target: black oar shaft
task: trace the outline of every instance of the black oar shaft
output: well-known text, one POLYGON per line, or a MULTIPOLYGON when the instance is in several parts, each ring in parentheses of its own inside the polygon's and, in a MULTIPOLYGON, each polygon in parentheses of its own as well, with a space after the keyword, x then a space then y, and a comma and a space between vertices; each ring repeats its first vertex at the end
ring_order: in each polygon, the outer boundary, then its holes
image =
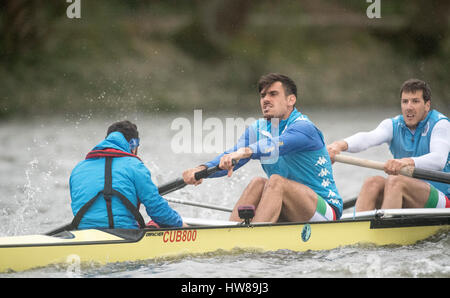
POLYGON ((415 168, 412 174, 413 179, 414 178, 427 180, 444 183, 450 184, 450 173, 435 171, 427 170, 423 169, 415 168))
MULTIPOLYGON (((184 182, 183 178, 177 178, 177 179, 162 185, 158 188, 159 193, 161 196, 182 188, 188 185, 184 182)), ((219 166, 214 166, 216 167, 207 168, 195 173, 194 176, 196 180, 198 180, 206 178, 215 173, 222 170, 219 166)), ((237 162, 233 160, 233 164, 234 166, 237 162)))
POLYGON ((178 178, 159 187, 158 189, 159 193, 161 196, 169 193, 182 188, 186 186, 186 184, 183 179, 184 178, 178 178))

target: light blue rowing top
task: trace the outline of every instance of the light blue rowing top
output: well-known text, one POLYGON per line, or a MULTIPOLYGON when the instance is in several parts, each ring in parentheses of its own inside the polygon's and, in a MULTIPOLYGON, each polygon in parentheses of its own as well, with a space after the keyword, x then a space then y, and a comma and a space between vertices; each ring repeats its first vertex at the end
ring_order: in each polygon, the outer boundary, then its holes
MULTIPOLYGON (((322 133, 307 117, 294 108, 290 115, 287 119, 279 121, 277 130, 275 124, 265 119, 259 119, 249 126, 233 148, 224 152, 204 165, 211 167, 218 165, 221 157, 225 154, 237 151, 240 147, 249 147, 254 152, 250 158, 240 160, 233 170, 237 170, 251 159, 259 159, 262 167, 268 177, 275 174, 300 183, 309 187, 328 202, 335 210, 337 219, 341 217, 343 205, 342 200, 339 194, 334 180, 330 158, 326 148, 322 133)), ((227 171, 220 171, 210 177, 217 177, 224 176, 227 171)))
MULTIPOLYGON (((393 137, 389 148, 395 159, 411 157, 418 157, 430 153, 430 143, 432 130, 438 121, 450 121, 447 117, 441 113, 435 110, 431 110, 425 119, 419 122, 414 132, 413 132, 407 127, 402 115, 399 115, 391 119, 393 126, 393 137)), ((423 180, 431 184, 442 192, 448 197, 450 194, 450 185, 442 183, 427 180, 423 180)), ((447 163, 442 172, 450 172, 450 152, 447 158, 447 163)))

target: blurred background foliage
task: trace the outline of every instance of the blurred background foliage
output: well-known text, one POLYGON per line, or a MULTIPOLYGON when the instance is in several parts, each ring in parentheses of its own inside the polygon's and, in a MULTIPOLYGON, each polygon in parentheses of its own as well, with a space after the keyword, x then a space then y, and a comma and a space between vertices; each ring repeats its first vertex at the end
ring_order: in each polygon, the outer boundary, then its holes
POLYGON ((81 0, 81 19, 68 19, 66 9, 70 4, 63 0, 1 0, 0 5, 0 117, 61 114, 65 115, 78 114, 138 112, 189 112, 196 108, 212 111, 237 110, 259 112, 256 82, 261 75, 270 72, 279 72, 289 75, 297 82, 299 89, 299 106, 335 108, 344 107, 396 107, 400 104, 398 91, 402 82, 411 77, 420 78, 430 83, 433 93, 433 105, 445 113, 449 112, 450 32, 450 0, 381 0, 381 18, 369 19, 365 11, 370 4, 365 0, 322 0, 298 1, 264 0, 257 1, 241 0, 81 0))

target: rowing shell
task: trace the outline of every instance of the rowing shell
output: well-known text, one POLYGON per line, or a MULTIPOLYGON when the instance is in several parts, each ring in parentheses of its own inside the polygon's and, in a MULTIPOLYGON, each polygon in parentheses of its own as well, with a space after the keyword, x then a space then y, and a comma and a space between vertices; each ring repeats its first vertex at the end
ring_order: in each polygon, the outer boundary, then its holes
POLYGON ((69 264, 75 260, 84 263, 105 264, 114 262, 135 261, 177 256, 185 254, 200 254, 219 250, 228 251, 237 248, 259 251, 274 251, 282 249, 295 251, 318 250, 325 250, 362 243, 371 243, 377 245, 409 245, 425 239, 441 231, 448 231, 450 227, 450 209, 391 209, 344 215, 340 221, 307 223, 264 223, 245 225, 227 222, 184 219, 192 225, 188 228, 150 229, 137 230, 119 229, 93 229, 62 232, 54 236, 36 235, 6 237, 0 238, 0 272, 21 271, 53 264, 69 264))

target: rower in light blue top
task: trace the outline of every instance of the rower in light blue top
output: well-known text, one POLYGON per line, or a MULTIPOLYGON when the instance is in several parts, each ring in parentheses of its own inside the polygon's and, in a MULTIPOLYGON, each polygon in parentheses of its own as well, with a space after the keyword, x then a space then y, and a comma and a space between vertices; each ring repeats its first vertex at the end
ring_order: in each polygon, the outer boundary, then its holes
POLYGON ((356 211, 364 211, 377 209, 420 208, 450 208, 450 185, 426 180, 412 178, 399 175, 400 170, 405 166, 450 173, 450 123, 448 118, 440 112, 431 109, 431 88, 426 82, 416 79, 409 79, 403 83, 400 92, 401 115, 383 120, 374 130, 367 132, 360 132, 342 140, 336 141, 327 146, 330 156, 334 159, 335 154, 345 151, 356 153, 384 143, 388 144, 394 158, 385 162, 384 170, 388 177, 376 176, 370 177, 364 182, 356 203, 356 211))
POLYGON ((262 77, 259 82, 260 103, 264 119, 260 119, 251 125, 240 138, 235 146, 204 165, 186 171, 182 174, 187 184, 197 184, 202 183, 194 179, 193 174, 205 167, 219 166, 225 170, 217 173, 212 177, 224 176, 228 171, 228 176, 252 159, 258 159, 268 178, 257 177, 252 180, 243 193, 231 215, 230 220, 239 221, 237 206, 253 204, 256 208, 254 222, 305 221, 334 220, 340 218, 342 211, 342 201, 335 184, 331 163, 324 141, 322 133, 306 116, 302 114, 294 107, 297 97, 297 90, 294 82, 288 77, 278 74, 269 74, 262 77), (239 160, 233 168, 232 160, 239 160))
MULTIPOLYGON (((431 110, 423 120, 418 123, 413 133, 405 123, 403 115, 399 115, 396 117, 392 118, 393 131, 393 135, 390 146, 389 148, 395 159, 423 156, 430 153, 430 145, 432 132, 435 126, 439 121, 448 122, 449 120, 445 115, 435 110, 431 110)), ((450 196, 450 188, 448 184, 432 181, 426 181, 429 183, 448 197, 450 196)), ((450 173, 450 152, 448 152, 446 162, 442 171, 445 172, 450 173)))

